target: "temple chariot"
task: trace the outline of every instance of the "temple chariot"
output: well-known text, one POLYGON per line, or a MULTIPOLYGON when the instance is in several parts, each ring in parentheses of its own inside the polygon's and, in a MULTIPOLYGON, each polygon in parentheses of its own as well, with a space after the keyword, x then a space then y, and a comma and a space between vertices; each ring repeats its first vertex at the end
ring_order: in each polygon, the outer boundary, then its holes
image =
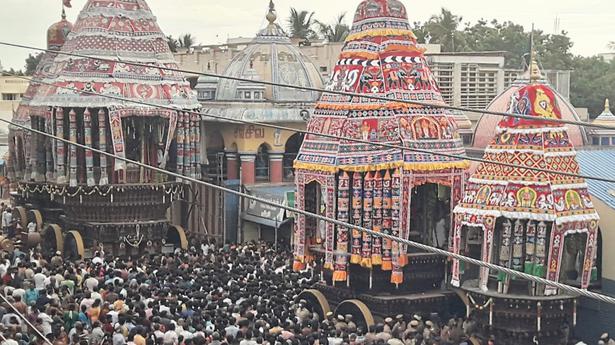
MULTIPOLYGON (((190 111, 198 110, 200 106, 183 74, 159 69, 158 67, 178 68, 166 40, 145 0, 88 0, 73 26, 64 18, 48 30, 49 49, 58 51, 123 61, 113 62, 60 54, 46 53, 14 118, 16 123, 56 136, 136 161, 196 178, 200 178, 200 118, 190 111), (135 66, 124 62, 141 63, 149 66, 135 66)), ((187 244, 183 228, 169 225, 167 210, 173 201, 181 197, 184 187, 181 182, 139 166, 76 147, 14 126, 11 130, 8 169, 15 192, 12 196, 17 206, 14 211, 18 225, 24 232, 33 221, 37 229, 23 236, 33 238, 28 245, 36 245, 36 238, 42 237, 42 246, 47 253, 62 252, 68 257, 85 257, 101 249, 116 256, 160 251, 168 240, 184 248, 187 244)))
MULTIPOLYGON (((295 163, 296 185, 296 206, 301 209, 381 232, 441 248, 448 248, 448 230, 451 226, 453 208, 461 199, 468 161, 416 151, 461 155, 465 153, 453 114, 441 107, 444 103, 437 84, 424 56, 424 49, 418 45, 409 23, 405 6, 398 0, 365 0, 358 5, 351 32, 347 39, 327 89, 383 97, 388 100, 376 100, 359 96, 345 96, 324 92, 308 124, 308 132, 295 163), (413 105, 399 101, 421 101, 430 106, 413 105), (359 139, 363 142, 350 141, 343 138, 359 139), (378 144, 393 145, 398 147, 384 147, 378 144), (332 135, 324 138, 318 134, 332 135)), ((358 321, 368 325, 378 316, 415 312, 447 311, 456 298, 453 292, 444 290, 446 258, 416 250, 394 242, 298 214, 295 232, 295 270, 313 262, 321 269, 323 282, 303 295, 322 311, 331 309, 331 305, 337 305, 338 313, 355 313, 358 321)))

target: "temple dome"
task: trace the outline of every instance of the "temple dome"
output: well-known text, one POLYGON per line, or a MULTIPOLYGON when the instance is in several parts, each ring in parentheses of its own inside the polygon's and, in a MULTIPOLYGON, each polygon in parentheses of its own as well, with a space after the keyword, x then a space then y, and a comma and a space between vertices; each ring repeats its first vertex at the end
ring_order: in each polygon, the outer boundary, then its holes
MULTIPOLYGON (((491 101, 485 110, 496 112, 508 112, 510 101, 515 94, 522 88, 530 84, 531 76, 530 69, 535 73, 534 78, 536 78, 536 83, 548 86, 549 82, 543 76, 535 64, 534 68, 530 68, 523 74, 509 87, 491 101)), ((495 134, 496 127, 503 117, 499 115, 488 114, 484 113, 480 118, 475 128, 473 144, 473 148, 481 150, 485 149, 490 143, 495 134)), ((582 121, 571 103, 555 90, 553 90, 557 102, 561 111, 563 120, 574 121, 582 121)), ((586 130, 581 126, 567 125, 568 134, 572 142, 575 147, 581 147, 585 145, 587 141, 586 130)))
MULTIPOLYGON (((275 83, 295 85, 305 87, 322 89, 323 85, 322 79, 317 68, 311 60, 293 44, 284 31, 276 22, 277 17, 273 3, 271 1, 269 11, 266 17, 268 24, 245 49, 238 53, 226 69, 223 74, 232 77, 242 77, 251 70, 256 71, 261 80, 275 83)), ((264 94, 264 100, 275 102, 313 102, 318 101, 319 92, 301 90, 267 85, 264 94)), ((245 97, 240 97, 240 86, 245 83, 235 80, 223 79, 218 82, 215 100, 222 101, 245 101, 245 97)), ((206 79, 200 79, 195 89, 199 90, 206 79)))
POLYGON ((73 24, 66 20, 66 15, 64 9, 62 12, 62 18, 60 21, 53 24, 48 28, 47 33, 47 49, 58 49, 63 46, 67 39, 68 35, 73 29, 73 24))

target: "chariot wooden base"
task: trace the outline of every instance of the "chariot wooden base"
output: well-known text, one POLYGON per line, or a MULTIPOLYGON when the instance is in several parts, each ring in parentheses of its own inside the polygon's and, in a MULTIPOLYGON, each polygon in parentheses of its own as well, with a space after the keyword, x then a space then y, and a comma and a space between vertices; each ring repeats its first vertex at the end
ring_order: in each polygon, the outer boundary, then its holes
POLYGON ((65 187, 31 182, 20 184, 21 193, 14 193, 12 196, 17 207, 13 208, 14 218, 25 231, 30 222, 36 222, 39 241, 35 241, 36 237, 26 233, 25 237, 16 239, 21 240, 20 245, 26 247, 34 247, 40 243, 44 253, 49 256, 59 251, 67 258, 76 259, 90 257, 101 248, 108 254, 122 256, 160 253, 164 245, 170 241, 177 246, 186 249, 187 243, 183 227, 170 225, 166 217, 166 212, 182 185, 177 183, 140 184, 130 185, 113 185, 97 187, 65 187))
POLYGON ((567 295, 545 296, 535 296, 515 294, 502 294, 497 292, 497 282, 490 281, 489 290, 484 291, 479 288, 477 280, 470 280, 463 283, 460 289, 454 289, 466 305, 468 315, 472 314, 477 321, 484 334, 489 334, 495 336, 497 344, 508 345, 532 345, 537 343, 543 345, 557 345, 566 344, 574 326, 576 309, 576 297, 567 295))

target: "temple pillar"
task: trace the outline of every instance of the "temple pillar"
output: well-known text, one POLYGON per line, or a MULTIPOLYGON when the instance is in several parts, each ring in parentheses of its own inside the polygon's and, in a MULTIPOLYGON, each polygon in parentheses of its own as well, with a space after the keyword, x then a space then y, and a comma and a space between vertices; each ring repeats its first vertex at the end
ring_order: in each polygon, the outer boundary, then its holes
POLYGON ((227 180, 235 180, 239 178, 239 166, 237 153, 233 152, 227 152, 226 155, 227 180))
MULTIPOLYGON (((552 229, 549 250, 550 248, 547 270, 547 279, 553 281, 559 281, 560 270, 561 266, 561 261, 564 248, 564 241, 566 236, 567 226, 571 226, 567 223, 564 225, 560 224, 556 225, 554 222, 552 229)), ((556 295, 558 291, 557 287, 550 286, 545 287, 545 295, 548 296, 556 295)))
MULTIPOLYGON (((106 114, 104 110, 100 109, 98 113, 99 132, 99 136, 98 149, 104 152, 107 152, 106 135, 106 114)), ((100 154, 100 174, 99 185, 106 185, 109 183, 107 165, 107 156, 103 154, 100 154)))
POLYGON ((283 154, 279 153, 273 153, 269 155, 270 165, 270 183, 279 183, 283 182, 283 154))
POLYGON ((592 276, 592 271, 595 265, 595 261, 598 243, 598 223, 596 220, 592 220, 587 223, 588 233, 585 251, 584 260, 582 271, 581 288, 586 289, 588 288, 591 282, 592 276))
MULTIPOLYGON (((58 140, 55 141, 56 159, 56 180, 58 184, 66 184, 65 156, 65 142, 58 140)), ((55 112, 56 120, 56 136, 61 139, 64 139, 64 114, 63 108, 56 108, 55 112)))
MULTIPOLYGON (((488 216, 484 218, 483 224, 484 232, 482 255, 481 261, 492 263, 492 257, 494 236, 495 226, 495 217, 488 216)), ((482 291, 488 291, 489 269, 485 267, 481 267, 479 280, 480 280, 479 286, 482 291)))
MULTIPOLYGON (((96 185, 94 177, 93 162, 93 151, 86 149, 84 153, 85 154, 86 170, 86 183, 88 186, 92 186, 96 185)), ((84 112, 83 119, 84 142, 86 147, 92 147, 91 115, 90 110, 86 108, 84 112)))
MULTIPOLYGON (((78 169, 77 150, 76 146, 71 144, 69 148, 69 185, 72 187, 76 187, 78 184, 78 169)), ((77 115, 74 109, 71 109, 69 113, 69 139, 71 143, 77 143, 77 126, 76 117, 77 115)))
POLYGON ((241 176, 242 184, 247 185, 254 184, 256 180, 255 177, 255 161, 256 157, 255 154, 241 154, 240 158, 241 162, 241 176))

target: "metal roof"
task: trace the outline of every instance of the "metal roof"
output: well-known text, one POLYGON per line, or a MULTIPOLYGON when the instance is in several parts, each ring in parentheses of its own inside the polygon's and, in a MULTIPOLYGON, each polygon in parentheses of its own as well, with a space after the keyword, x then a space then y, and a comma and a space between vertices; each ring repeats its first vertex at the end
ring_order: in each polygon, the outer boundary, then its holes
MULTIPOLYGON (((585 175, 604 178, 615 179, 615 148, 612 150, 599 150, 577 151, 577 159, 581 169, 581 173, 585 175)), ((612 183, 587 179, 586 181, 589 187, 590 194, 594 197, 599 199, 615 210, 615 183, 612 183)))

